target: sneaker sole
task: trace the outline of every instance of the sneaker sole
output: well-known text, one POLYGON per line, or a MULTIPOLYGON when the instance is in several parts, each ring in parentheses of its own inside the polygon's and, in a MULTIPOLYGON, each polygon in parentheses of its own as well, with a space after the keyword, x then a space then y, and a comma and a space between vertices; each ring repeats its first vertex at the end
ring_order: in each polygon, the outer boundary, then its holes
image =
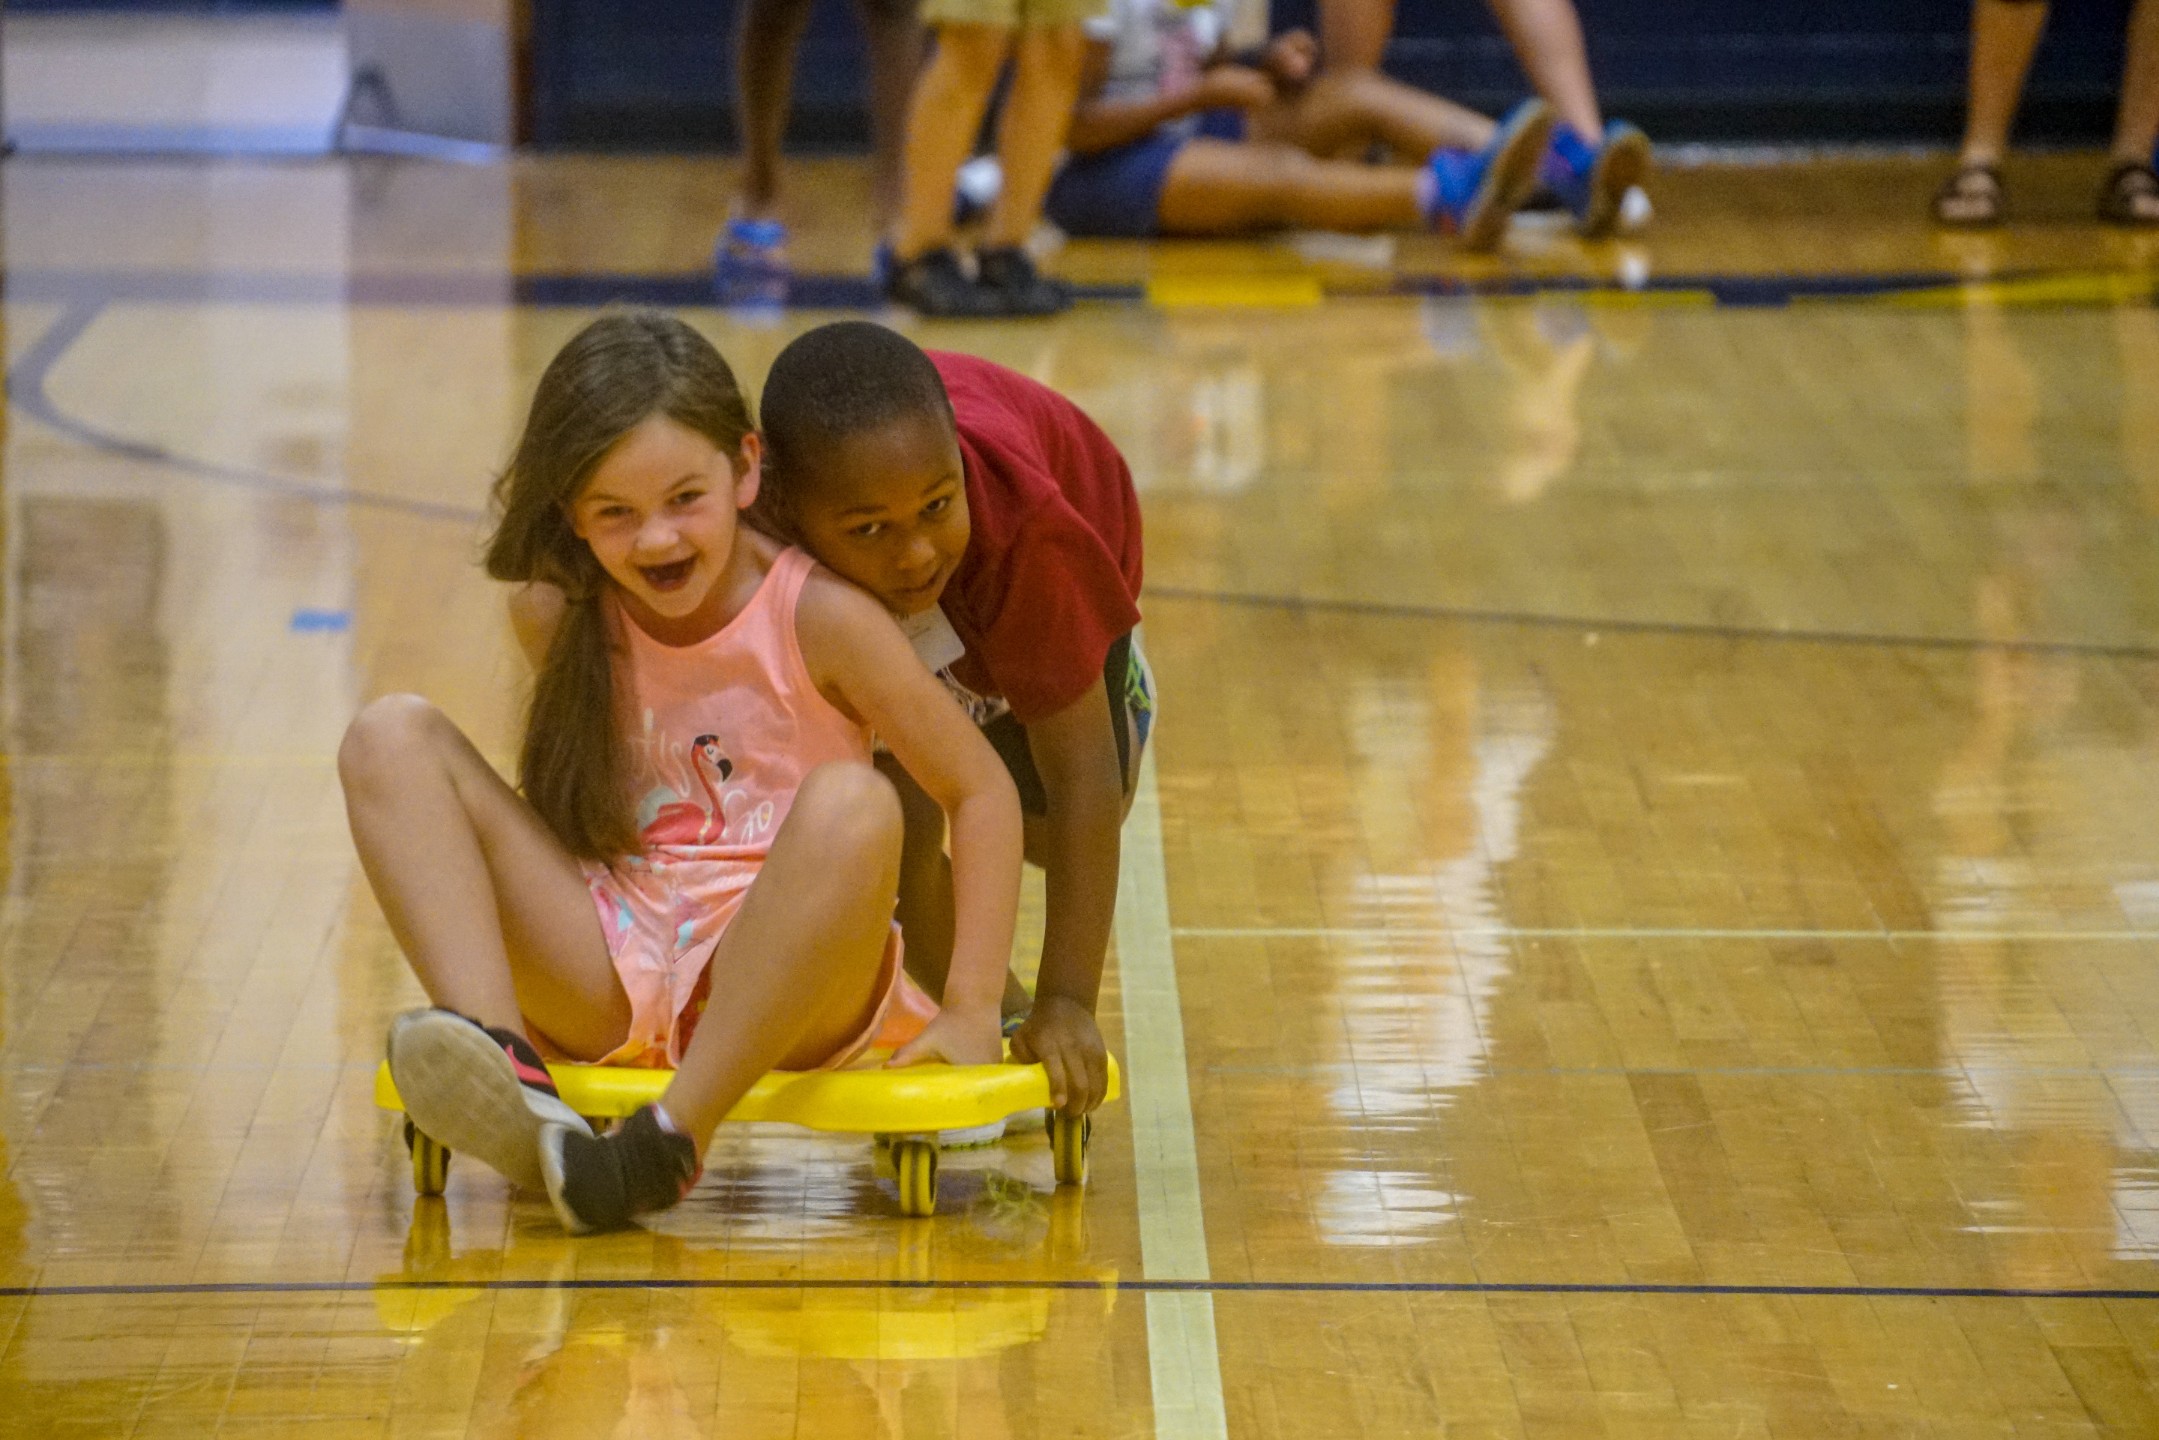
POLYGON ((1521 115, 1495 155, 1460 229, 1459 242, 1466 250, 1492 250, 1498 243, 1513 212, 1525 201, 1536 182, 1537 171, 1555 119, 1549 107, 1540 107, 1521 115))
POLYGON ((999 1120, 982 1125, 938 1132, 937 1140, 940 1147, 946 1149, 967 1149, 986 1148, 1002 1141, 1007 1131, 1007 1121, 999 1120))
POLYGON ((407 1114, 417 1128, 451 1152, 479 1159, 521 1187, 537 1191, 545 1185, 538 1146, 542 1130, 550 1124, 573 1126, 590 1134, 588 1125, 565 1104, 521 1084, 506 1052, 477 1025, 440 1010, 403 1015, 392 1026, 388 1048, 391 1074, 407 1114))
POLYGON ((1606 238, 1617 228, 1626 192, 1647 178, 1650 169, 1651 149, 1648 137, 1641 131, 1631 129, 1607 143, 1601 151, 1591 177, 1589 211, 1580 228, 1584 238, 1606 238))

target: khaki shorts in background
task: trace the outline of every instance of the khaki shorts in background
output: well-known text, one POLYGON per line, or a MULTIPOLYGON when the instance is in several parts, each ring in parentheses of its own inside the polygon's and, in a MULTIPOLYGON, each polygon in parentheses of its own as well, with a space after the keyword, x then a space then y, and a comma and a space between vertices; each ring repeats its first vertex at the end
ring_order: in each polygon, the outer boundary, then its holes
POLYGON ((1107 11, 1105 0, 923 0, 919 16, 925 25, 954 24, 974 24, 1016 28, 1045 28, 1078 25, 1107 11))

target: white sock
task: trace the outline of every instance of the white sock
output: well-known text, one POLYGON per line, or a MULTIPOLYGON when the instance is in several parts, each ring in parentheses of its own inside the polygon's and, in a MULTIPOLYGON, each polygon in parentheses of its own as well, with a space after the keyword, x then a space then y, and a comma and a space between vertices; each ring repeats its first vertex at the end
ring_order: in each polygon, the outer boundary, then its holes
POLYGON ((660 1128, 668 1134, 682 1137, 683 1133, 673 1119, 659 1102, 653 1102, 651 1107, 660 1128))

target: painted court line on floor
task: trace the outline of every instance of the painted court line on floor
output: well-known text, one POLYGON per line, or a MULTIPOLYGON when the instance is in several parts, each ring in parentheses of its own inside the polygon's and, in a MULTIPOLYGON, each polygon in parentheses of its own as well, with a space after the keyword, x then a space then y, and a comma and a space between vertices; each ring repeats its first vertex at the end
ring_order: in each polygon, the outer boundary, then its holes
POLYGON ((1738 940, 1935 941, 1965 942, 2016 941, 2047 943, 2090 942, 2126 943, 2159 942, 2159 931, 2137 930, 2050 931, 1990 930, 1881 930, 1565 927, 1227 927, 1175 926, 1173 936, 1187 938, 1445 939, 1456 938, 1738 940))
POLYGON ((1144 1280, 1176 1283, 1178 1288, 1146 1292, 1150 1369, 1157 1440, 1226 1440, 1227 1432, 1183 1032, 1168 905, 1154 754, 1151 747, 1142 758, 1137 794, 1124 828, 1115 929, 1125 1030, 1127 1093, 1134 1138, 1134 1161, 1144 1280))
POLYGON ((166 1282, 0 1286, 0 1298, 37 1300, 182 1296, 217 1297, 393 1294, 397 1293, 652 1292, 735 1292, 1074 1293, 1139 1292, 1148 1296, 1341 1294, 1817 1298, 1875 1301, 1901 1299, 2044 1300, 2159 1302, 2159 1287, 2051 1287, 1614 1282, 1464 1281, 1191 1281, 1102 1278, 1042 1279, 864 1279, 696 1277, 571 1277, 288 1281, 166 1282))

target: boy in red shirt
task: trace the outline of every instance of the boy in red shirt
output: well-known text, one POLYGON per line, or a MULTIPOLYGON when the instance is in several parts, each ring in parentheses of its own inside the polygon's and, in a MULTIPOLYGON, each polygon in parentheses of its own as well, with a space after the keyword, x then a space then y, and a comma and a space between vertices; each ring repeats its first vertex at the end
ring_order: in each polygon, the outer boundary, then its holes
MULTIPOLYGON (((757 517, 884 602, 1003 757, 1021 796, 1029 860, 1046 871, 1046 925, 1034 1002, 1011 1039, 1016 1058, 1044 1063, 1059 1107, 1075 1115, 1098 1106, 1106 1088, 1106 1059, 1094 1012, 1115 906, 1121 831, 1154 715, 1153 681, 1138 643, 1142 524, 1127 465, 1107 436, 1070 401, 1022 375, 973 356, 924 352, 887 327, 844 321, 805 333, 775 359, 760 402, 767 447, 757 517)), ((950 953, 953 900, 939 811, 896 766, 888 765, 908 817, 898 903, 910 971, 936 994, 950 953)))

